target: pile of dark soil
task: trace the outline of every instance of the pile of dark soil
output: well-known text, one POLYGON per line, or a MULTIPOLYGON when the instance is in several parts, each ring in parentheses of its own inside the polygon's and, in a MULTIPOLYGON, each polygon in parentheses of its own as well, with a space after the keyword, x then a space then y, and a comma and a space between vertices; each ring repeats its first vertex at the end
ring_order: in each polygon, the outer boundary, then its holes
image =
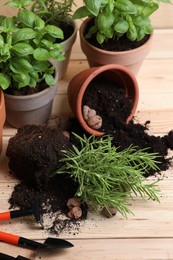
POLYGON ((62 154, 61 150, 65 150, 70 148, 71 146, 67 137, 64 136, 61 129, 57 128, 53 129, 45 126, 30 125, 19 128, 17 133, 15 137, 10 139, 9 142, 6 154, 9 159, 9 167, 11 171, 15 174, 17 178, 31 184, 41 190, 45 188, 52 174, 60 165, 59 161, 61 158, 62 154))
MULTIPOLYGON (((44 206, 43 215, 47 213, 50 214, 50 219, 53 214, 57 212, 66 215, 68 209, 66 205, 68 198, 73 197, 77 189, 78 184, 73 182, 67 175, 60 175, 52 177, 52 174, 60 165, 59 161, 62 157, 62 150, 71 148, 72 144, 80 147, 78 142, 72 133, 74 132, 82 136, 83 134, 88 135, 83 130, 75 118, 70 118, 65 128, 61 129, 60 127, 51 128, 46 126, 25 126, 19 129, 17 135, 10 139, 7 151, 7 155, 9 159, 9 167, 12 173, 16 175, 22 182, 15 187, 13 192, 9 201, 12 208, 17 206, 21 208, 26 208, 30 206, 36 196, 39 196, 41 202, 44 206), (69 139, 63 135, 63 130, 67 130, 71 133, 69 139)), ((124 92, 118 90, 117 97, 118 102, 115 102, 114 96, 108 87, 104 89, 100 83, 100 89, 90 88, 89 95, 86 91, 85 101, 93 108, 100 113, 104 120, 104 131, 113 137, 113 144, 121 150, 126 148, 132 144, 140 148, 148 148, 147 152, 154 152, 159 154, 159 164, 160 170, 165 170, 169 168, 171 162, 167 158, 169 148, 173 150, 173 133, 172 131, 163 137, 148 135, 147 130, 149 126, 149 121, 145 125, 137 124, 133 120, 126 126, 125 119, 129 112, 131 105, 131 100, 124 97, 124 92), (103 102, 104 110, 109 107, 105 115, 100 107, 103 102), (113 107, 115 115, 107 112, 113 107), (121 121, 119 115, 125 115, 121 121), (99 92, 104 94, 101 98, 99 92), (111 93, 112 98, 108 97, 111 93), (115 103, 118 104, 114 109, 115 103)), ((65 228, 70 232, 80 228, 80 221, 72 220, 66 218, 62 220, 58 217, 52 224, 49 230, 55 234, 60 234, 65 228)), ((84 220, 87 215, 87 207, 83 204, 84 220)), ((155 172, 148 172, 146 177, 155 174, 155 172)))

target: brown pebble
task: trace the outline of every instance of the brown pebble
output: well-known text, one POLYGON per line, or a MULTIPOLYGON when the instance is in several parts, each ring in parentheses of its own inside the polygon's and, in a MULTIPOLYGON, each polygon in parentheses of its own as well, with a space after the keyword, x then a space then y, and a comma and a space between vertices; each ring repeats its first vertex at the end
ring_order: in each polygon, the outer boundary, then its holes
POLYGON ((67 213, 69 214, 67 214, 69 218, 73 218, 78 219, 82 216, 82 209, 79 207, 74 207, 67 213))
POLYGON ((115 208, 108 208, 104 207, 101 212, 101 214, 108 218, 115 216, 117 213, 117 209, 115 208))
POLYGON ((74 207, 80 207, 81 203, 81 202, 80 198, 76 197, 75 197, 68 199, 67 203, 67 207, 70 209, 72 209, 74 207))
POLYGON ((92 117, 89 117, 87 121, 87 122, 90 127, 94 129, 99 129, 102 125, 102 118, 100 116, 96 115, 92 117))

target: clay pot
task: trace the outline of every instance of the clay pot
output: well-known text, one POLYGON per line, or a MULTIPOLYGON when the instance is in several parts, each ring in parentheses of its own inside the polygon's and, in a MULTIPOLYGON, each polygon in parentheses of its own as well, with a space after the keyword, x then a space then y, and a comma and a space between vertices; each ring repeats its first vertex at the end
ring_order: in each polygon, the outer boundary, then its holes
POLYGON ((87 25, 91 18, 87 18, 81 25, 79 31, 80 38, 80 42, 82 50, 86 56, 90 67, 99 66, 107 64, 119 64, 123 65, 127 67, 136 75, 137 75, 141 66, 143 62, 143 61, 149 52, 150 51, 153 35, 151 34, 147 42, 141 46, 132 50, 115 52, 103 50, 96 47, 91 44, 86 40, 84 36, 86 28, 87 25))
POLYGON ((110 64, 98 67, 93 67, 85 70, 73 77, 68 86, 68 98, 71 109, 74 114, 85 131, 92 135, 101 136, 105 133, 90 128, 86 122, 83 117, 82 104, 82 100, 86 89, 91 81, 97 76, 101 76, 121 87, 125 89, 126 97, 132 98, 132 109, 129 116, 126 121, 127 124, 133 117, 137 107, 139 96, 138 84, 136 79, 133 73, 129 69, 124 66, 116 64, 110 64))
POLYGON ((2 147, 2 133, 3 127, 5 120, 5 108, 4 95, 2 90, 0 88, 0 153, 1 155, 2 147))
POLYGON ((51 115, 53 103, 53 100, 57 92, 58 86, 58 72, 56 68, 55 82, 55 86, 49 87, 38 93, 25 96, 16 96, 4 93, 6 108, 6 121, 12 126, 16 128, 18 128, 24 125, 29 125, 33 124, 38 125, 46 123, 49 119, 51 115))

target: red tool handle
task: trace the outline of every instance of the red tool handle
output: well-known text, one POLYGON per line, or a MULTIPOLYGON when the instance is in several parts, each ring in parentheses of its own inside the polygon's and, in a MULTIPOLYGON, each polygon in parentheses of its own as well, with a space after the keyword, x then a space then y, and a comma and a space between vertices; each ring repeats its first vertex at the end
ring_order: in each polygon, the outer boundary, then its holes
POLYGON ((3 220, 10 220, 11 219, 11 215, 10 212, 2 212, 4 213, 0 213, 0 221, 3 220))
POLYGON ((0 231, 0 240, 11 244, 18 245, 19 243, 19 241, 20 237, 16 235, 11 234, 4 232, 0 231))

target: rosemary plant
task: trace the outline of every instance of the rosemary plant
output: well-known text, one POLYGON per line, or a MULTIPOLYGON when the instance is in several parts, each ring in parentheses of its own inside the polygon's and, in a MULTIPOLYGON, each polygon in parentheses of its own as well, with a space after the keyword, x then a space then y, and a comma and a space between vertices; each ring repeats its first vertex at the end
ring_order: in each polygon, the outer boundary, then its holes
POLYGON ((158 190, 156 182, 151 183, 147 183, 144 174, 151 169, 158 170, 157 161, 158 154, 154 153, 148 153, 146 149, 137 149, 137 147, 131 146, 122 151, 118 151, 118 148, 112 146, 112 138, 107 135, 100 138, 99 139, 94 136, 87 138, 85 136, 82 138, 75 134, 76 138, 80 141, 81 147, 80 149, 74 146, 71 150, 67 150, 63 151, 64 156, 61 162, 63 162, 63 166, 56 171, 57 174, 68 173, 78 184, 78 189, 76 195, 80 197, 86 203, 90 202, 97 211, 99 205, 108 208, 112 207, 117 209, 126 218, 128 213, 132 213, 129 208, 128 199, 134 195, 138 196, 139 194, 144 200, 151 199, 159 202, 158 194, 159 190, 158 190))
POLYGON ((71 14, 72 10, 73 0, 63 0, 59 1, 53 0, 32 0, 32 3, 31 10, 44 20, 46 23, 47 24, 51 24, 55 25, 59 27, 61 22, 65 20, 71 14))

